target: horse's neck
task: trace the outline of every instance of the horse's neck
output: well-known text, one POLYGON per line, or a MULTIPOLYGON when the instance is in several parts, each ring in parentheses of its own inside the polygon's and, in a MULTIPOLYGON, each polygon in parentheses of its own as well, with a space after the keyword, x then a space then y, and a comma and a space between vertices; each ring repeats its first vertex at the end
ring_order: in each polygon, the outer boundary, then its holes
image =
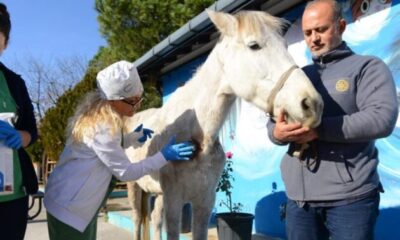
POLYGON ((201 90, 197 96, 196 102, 200 104, 195 107, 197 120, 201 129, 203 137, 203 147, 211 146, 217 138, 219 129, 220 129, 229 111, 231 106, 235 99, 235 96, 231 94, 229 86, 225 85, 222 80, 223 74, 223 66, 217 55, 218 44, 210 54, 206 61, 199 70, 193 79, 194 87, 201 90))
POLYGON ((218 135, 218 131, 222 125, 231 106, 234 101, 235 97, 226 90, 230 88, 224 85, 222 80, 223 74, 223 66, 217 55, 218 44, 209 55, 207 59, 197 71, 193 78, 183 86, 177 89, 167 102, 163 106, 158 118, 167 126, 175 126, 168 128, 176 134, 184 132, 185 138, 189 137, 199 142, 202 146, 204 150, 213 145, 218 135))

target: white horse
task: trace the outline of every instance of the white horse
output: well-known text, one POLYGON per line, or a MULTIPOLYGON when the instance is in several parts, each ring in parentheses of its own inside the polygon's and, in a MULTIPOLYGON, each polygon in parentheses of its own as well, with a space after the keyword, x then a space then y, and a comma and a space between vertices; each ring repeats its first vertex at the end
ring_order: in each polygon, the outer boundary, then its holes
POLYGON ((153 239, 161 239, 162 211, 164 206, 168 239, 179 239, 182 205, 190 202, 192 206, 192 238, 198 240, 207 239, 207 229, 216 194, 216 187, 225 163, 225 155, 217 136, 220 129, 234 100, 239 97, 255 105, 264 111, 276 115, 281 108, 285 109, 289 121, 297 121, 314 128, 319 124, 323 105, 320 97, 309 80, 301 70, 295 66, 294 61, 287 51, 287 46, 281 34, 282 21, 264 12, 250 11, 241 12, 235 15, 208 11, 209 17, 221 33, 221 38, 204 63, 187 83, 175 91, 167 102, 160 109, 150 109, 136 114, 126 122, 129 130, 142 123, 145 127, 153 129, 156 135, 141 148, 128 148, 127 153, 132 161, 137 161, 160 150, 172 135, 177 135, 177 141, 191 140, 197 143, 199 151, 191 161, 179 163, 169 163, 159 171, 128 185, 128 193, 133 205, 133 219, 135 226, 135 239, 140 239, 140 231, 142 220, 147 209, 143 208, 149 201, 142 201, 143 193, 158 193, 151 218, 155 232, 153 239))

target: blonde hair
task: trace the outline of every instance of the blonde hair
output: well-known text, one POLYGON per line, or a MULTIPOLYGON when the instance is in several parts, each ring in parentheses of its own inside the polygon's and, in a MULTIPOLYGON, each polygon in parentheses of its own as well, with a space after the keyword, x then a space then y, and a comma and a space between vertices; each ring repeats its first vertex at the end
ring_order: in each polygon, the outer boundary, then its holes
POLYGON ((110 134, 113 135, 121 131, 123 124, 123 120, 121 116, 115 111, 107 100, 101 98, 100 92, 96 90, 88 93, 78 105, 73 116, 69 120, 67 130, 67 137, 72 139, 72 141, 77 142, 82 142, 84 137, 92 138, 94 135, 98 124, 105 124, 110 126, 110 134))

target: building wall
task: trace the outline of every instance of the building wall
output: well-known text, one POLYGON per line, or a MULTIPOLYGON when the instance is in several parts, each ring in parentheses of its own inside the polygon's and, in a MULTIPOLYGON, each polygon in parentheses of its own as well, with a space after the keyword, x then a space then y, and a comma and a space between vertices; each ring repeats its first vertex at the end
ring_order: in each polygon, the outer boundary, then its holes
MULTIPOLYGON (((268 140, 266 126, 267 119, 264 113, 244 101, 237 100, 220 132, 220 138, 226 151, 232 153, 233 166, 235 179, 233 193, 234 202, 241 202, 244 206, 243 210, 255 214, 255 220, 254 229, 256 233, 285 238, 284 223, 280 218, 280 206, 286 199, 279 168, 280 160, 287 147, 279 147, 274 145, 268 140)), ((345 0, 340 1, 343 7, 343 14, 348 23, 344 38, 350 47, 357 53, 377 56, 384 60, 389 66, 395 79, 398 92, 400 91, 400 27, 400 0, 345 0), (361 6, 358 8, 351 8, 357 4, 361 6)), ((385 192, 381 196, 380 213, 376 229, 376 239, 392 240, 400 239, 400 230, 397 226, 400 214, 400 121, 399 119, 392 136, 377 141, 380 157, 380 163, 378 169, 385 192)), ((303 40, 300 23, 300 17, 305 5, 302 5, 281 16, 293 23, 285 36, 288 42, 290 52, 299 66, 304 66, 310 62, 310 55, 303 40)), ((166 74, 162 78, 165 92, 164 101, 167 101, 168 97, 176 87, 190 79, 195 69, 205 60, 205 55, 166 74)), ((224 198, 223 194, 217 194, 215 210, 219 212, 227 211, 218 204, 224 198)))
POLYGON ((174 91, 177 88, 183 85, 187 81, 188 81, 195 72, 198 67, 206 60, 207 56, 208 55, 203 55, 167 73, 162 76, 161 78, 163 89, 163 95, 162 97, 163 103, 167 101, 169 97, 174 91))

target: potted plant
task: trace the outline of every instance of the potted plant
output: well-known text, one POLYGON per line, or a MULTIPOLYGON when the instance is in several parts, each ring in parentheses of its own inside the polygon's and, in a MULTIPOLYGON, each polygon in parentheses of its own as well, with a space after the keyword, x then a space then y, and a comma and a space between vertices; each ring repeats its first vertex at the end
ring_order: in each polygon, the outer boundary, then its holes
POLYGON ((227 159, 226 164, 219 182, 217 187, 217 191, 224 192, 227 199, 220 201, 220 206, 224 206, 230 211, 216 214, 217 223, 218 239, 223 240, 247 240, 251 239, 252 227, 254 216, 253 214, 241 212, 243 205, 240 203, 236 203, 232 201, 232 193, 234 177, 232 175, 233 169, 232 165, 233 163, 231 159, 233 154, 230 152, 226 152, 227 159))

